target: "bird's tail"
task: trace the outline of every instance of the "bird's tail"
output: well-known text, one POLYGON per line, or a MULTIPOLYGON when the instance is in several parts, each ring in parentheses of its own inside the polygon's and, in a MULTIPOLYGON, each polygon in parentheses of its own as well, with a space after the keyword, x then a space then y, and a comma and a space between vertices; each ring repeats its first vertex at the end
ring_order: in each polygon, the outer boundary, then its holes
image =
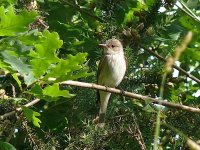
POLYGON ((100 91, 99 90, 100 100, 100 104, 99 119, 99 123, 105 123, 105 119, 107 107, 108 103, 111 93, 100 91))

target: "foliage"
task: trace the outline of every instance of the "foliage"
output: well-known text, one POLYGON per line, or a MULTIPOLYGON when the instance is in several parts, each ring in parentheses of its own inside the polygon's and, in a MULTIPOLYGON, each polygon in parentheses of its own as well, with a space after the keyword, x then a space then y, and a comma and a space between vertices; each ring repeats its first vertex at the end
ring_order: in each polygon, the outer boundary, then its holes
MULTIPOLYGON (((199 15, 200 2, 196 0, 175 1, 162 1, 150 0, 146 1, 134 0, 36 0, 28 1, 4 0, 0 2, 0 83, 1 87, 0 116, 22 106, 23 113, 18 114, 0 121, 0 150, 4 147, 10 147, 18 149, 117 149, 142 149, 145 143, 147 149, 151 149, 154 141, 154 134, 157 110, 159 106, 147 102, 143 103, 137 100, 113 95, 109 104, 105 129, 99 129, 91 122, 98 114, 98 107, 96 103, 96 92, 91 90, 61 85, 58 83, 68 80, 76 80, 96 83, 95 74, 101 53, 98 44, 112 37, 118 38, 122 40, 128 61, 128 70, 125 78, 120 88, 129 91, 158 98, 164 69, 165 63, 149 53, 144 48, 150 48, 155 52, 166 58, 175 54, 174 50, 181 42, 187 31, 193 31, 193 39, 177 62, 181 68, 200 79, 199 69, 200 51, 200 23, 195 15, 199 15), (24 107, 23 105, 37 98, 41 101, 32 107, 24 107), (187 7, 174 7, 184 3, 187 7), (142 144, 140 139, 144 140, 142 144)), ((175 110, 162 107, 161 116, 161 128, 159 138, 159 146, 163 149, 187 149, 184 137, 183 137, 163 124, 168 124, 179 130, 196 142, 200 139, 200 131, 198 127, 200 119, 198 114, 175 110)), ((171 102, 192 106, 199 107, 199 84, 193 81, 182 73, 175 69, 166 76, 163 98, 171 102)))

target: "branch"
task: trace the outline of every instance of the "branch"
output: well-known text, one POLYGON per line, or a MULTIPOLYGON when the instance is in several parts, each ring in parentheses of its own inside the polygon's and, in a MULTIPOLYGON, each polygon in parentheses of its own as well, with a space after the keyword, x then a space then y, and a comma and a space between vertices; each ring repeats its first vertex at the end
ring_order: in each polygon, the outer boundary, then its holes
POLYGON ((60 84, 66 85, 70 85, 75 86, 87 88, 100 90, 109 92, 119 94, 123 94, 125 96, 137 99, 146 102, 144 101, 149 101, 155 104, 157 104, 165 106, 171 108, 175 108, 181 110, 187 111, 189 112, 200 113, 200 109, 199 108, 189 107, 191 106, 182 105, 174 103, 169 102, 166 100, 160 100, 146 96, 125 91, 122 92, 121 90, 115 88, 111 88, 100 85, 95 84, 93 83, 89 83, 74 81, 69 80, 67 81, 61 82, 60 84))
MULTIPOLYGON (((17 112, 18 112, 22 111, 22 107, 17 108, 16 110, 12 111, 0 116, 0 120, 3 120, 8 117, 13 115, 17 112)), ((36 99, 24 105, 25 107, 29 107, 39 102, 40 100, 41 99, 36 99)))
POLYGON ((175 5, 190 17, 197 22, 200 23, 200 19, 199 18, 193 11, 189 9, 187 5, 186 5, 184 1, 180 0, 177 1, 180 2, 175 4, 175 5), (178 5, 181 4, 181 6, 178 5))
MULTIPOLYGON (((196 77, 192 75, 183 69, 174 64, 172 65, 173 67, 174 68, 178 70, 182 73, 184 74, 191 79, 195 81, 199 84, 200 84, 200 79, 199 79, 196 77)), ((163 57, 155 52, 143 46, 142 47, 142 48, 152 54, 152 55, 165 62, 167 62, 167 60, 163 57)))
MULTIPOLYGON (((196 113, 200 113, 200 109, 199 108, 189 107, 191 106, 182 105, 174 103, 169 102, 166 100, 160 100, 146 96, 125 91, 122 92, 121 90, 114 88, 110 88, 105 86, 99 85, 93 83, 89 83, 74 81, 69 80, 67 81, 61 82, 60 84, 66 85, 70 85, 74 86, 87 88, 99 90, 105 91, 118 94, 122 94, 125 96, 137 99, 146 102, 144 101, 149 101, 155 104, 157 104, 165 106, 171 108, 175 108, 177 109, 186 111, 196 113)), ((8 117, 13 115, 17 112, 18 112, 22 111, 22 107, 20 107, 13 111, 12 111, 0 116, 0 120, 3 120, 8 117)), ((30 102, 23 106, 28 107, 32 106, 40 101, 40 99, 36 99, 30 102)), ((51 81, 56 80, 53 78, 51 78, 51 81)))

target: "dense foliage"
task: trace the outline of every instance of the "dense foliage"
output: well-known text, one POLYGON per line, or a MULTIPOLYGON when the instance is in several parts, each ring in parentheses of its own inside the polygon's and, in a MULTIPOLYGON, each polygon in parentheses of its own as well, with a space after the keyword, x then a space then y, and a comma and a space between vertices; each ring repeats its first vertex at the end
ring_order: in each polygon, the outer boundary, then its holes
POLYGON ((182 111, 152 104, 148 101, 144 102, 126 97, 112 94, 108 109, 105 129, 98 128, 92 121, 98 114, 99 107, 96 103, 96 91, 82 88, 63 85, 59 83, 68 80, 75 80, 96 83, 96 71, 101 54, 101 50, 97 45, 112 37, 120 39, 123 43, 128 62, 128 70, 120 88, 124 90, 156 98, 160 97, 160 87, 165 88, 162 98, 171 102, 191 106, 196 108, 200 107, 199 84, 187 75, 175 69, 168 73, 163 85, 161 84, 166 62, 152 55, 147 49, 166 58, 176 55, 175 48, 180 45, 188 31, 192 31, 194 37, 176 63, 187 72, 199 79, 200 75, 200 19, 196 16, 200 15, 200 4, 199 0, 126 0, 0 0, 0 7, 0 107, 0 116, 21 107, 23 109, 5 118, 0 117, 0 149, 42 149, 46 150, 51 149, 82 149, 95 150, 149 149, 153 147, 156 124, 160 126, 160 132, 158 140, 159 149, 188 149, 187 138, 197 142, 200 140, 200 117, 198 113, 182 111), (27 108, 24 105, 35 99, 41 100, 33 106, 27 108), (160 110, 161 123, 157 123, 157 114, 160 110))

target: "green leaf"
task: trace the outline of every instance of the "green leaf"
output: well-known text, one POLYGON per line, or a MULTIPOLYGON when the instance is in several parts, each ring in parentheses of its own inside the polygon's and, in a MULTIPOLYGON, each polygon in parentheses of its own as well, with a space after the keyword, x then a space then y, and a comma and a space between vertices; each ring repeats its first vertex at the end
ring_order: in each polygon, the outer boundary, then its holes
POLYGON ((36 97, 40 99, 43 99, 49 102, 53 101, 57 101, 59 97, 63 97, 70 98, 73 96, 74 96, 74 94, 70 94, 68 90, 60 90, 59 88, 59 84, 57 83, 52 84, 54 85, 50 85, 46 86, 43 90, 38 84, 35 85, 28 91, 26 93, 32 94, 36 97))
POLYGON ((17 2, 17 0, 1 0, 0 3, 0 5, 5 5, 8 6, 6 5, 16 4, 17 2))
POLYGON ((31 65, 31 67, 35 77, 38 78, 39 78, 46 73, 48 68, 50 67, 51 63, 52 62, 46 59, 34 58, 36 59, 32 59, 30 63, 31 65))
POLYGON ((43 33, 35 44, 35 50, 30 51, 30 52, 29 56, 32 57, 31 62, 30 60, 31 67, 37 79, 38 78, 45 74, 49 67, 51 67, 51 64, 57 63, 59 60, 56 53, 57 49, 58 49, 62 46, 63 42, 64 41, 60 40, 59 35, 55 32, 50 33, 50 32, 46 30, 43 33), (37 69, 40 68, 39 70, 37 69))
POLYGON ((134 13, 134 9, 131 9, 126 13, 125 14, 123 23, 125 24, 132 21, 135 16, 133 15, 134 13))
POLYGON ((72 55, 68 55, 66 60, 62 59, 60 59, 57 65, 51 68, 49 72, 45 77, 46 78, 53 77, 60 81, 62 81, 72 79, 76 79, 82 77, 88 76, 92 74, 87 73, 88 69, 83 64, 86 60, 87 53, 79 53, 74 56, 72 55))
POLYGON ((26 93, 34 94, 34 96, 36 96, 38 98, 42 98, 43 92, 42 93, 42 88, 37 84, 36 84, 26 93))
POLYGON ((13 77, 17 83, 20 88, 21 91, 22 89, 22 87, 21 82, 18 77, 16 73, 15 73, 11 75, 13 76, 13 77))
POLYGON ((41 120, 37 117, 40 116, 40 113, 36 112, 29 108, 23 106, 22 109, 24 113, 24 114, 29 122, 32 122, 36 127, 40 127, 41 120))
POLYGON ((1 53, 4 58, 4 62, 5 62, 11 65, 11 69, 12 69, 19 72, 24 78, 26 84, 28 85, 32 84, 35 80, 34 76, 33 75, 31 70, 27 64, 23 64, 25 63, 23 62, 18 58, 12 55, 7 52, 4 51, 2 52, 1 53))
POLYGON ((43 94, 47 96, 53 97, 54 98, 62 96, 63 97, 69 98, 75 95, 69 93, 69 91, 65 90, 61 90, 59 89, 59 85, 60 84, 56 83, 52 85, 50 85, 44 88, 46 89, 43 90, 43 94))
POLYGON ((29 12, 25 10, 20 12, 17 16, 14 12, 14 10, 12 6, 8 7, 8 9, 5 9, 2 5, 0 8, 0 36, 17 36, 15 35, 21 32, 25 32, 28 28, 28 25, 34 21, 37 15, 38 14, 34 11, 29 11, 29 12))
POLYGON ((4 62, 1 58, 0 60, 0 68, 4 70, 4 71, 8 71, 8 72, 12 71, 6 62, 4 62))
POLYGON ((196 29, 200 28, 200 26, 199 22, 197 22, 192 18, 188 16, 184 16, 179 19, 181 20, 179 20, 182 26, 189 30, 197 32, 198 30, 196 29))
POLYGON ((155 113, 157 112, 153 109, 153 107, 148 104, 141 110, 147 111, 145 112, 155 113))
POLYGON ((61 41, 57 32, 53 32, 51 33, 47 30, 46 29, 43 33, 43 36, 41 42, 43 43, 37 44, 35 45, 36 51, 38 55, 42 58, 46 58, 50 59, 57 60, 56 51, 58 49, 62 46, 63 42, 62 39, 61 41))
POLYGON ((40 42, 40 38, 42 35, 42 33, 40 32, 38 32, 37 28, 36 30, 32 30, 23 34, 19 36, 18 37, 21 42, 25 45, 30 46, 34 46, 34 44, 38 44, 36 43, 40 42))
POLYGON ((16 150, 16 148, 14 146, 7 142, 0 141, 0 150, 16 150))
POLYGON ((194 61, 198 61, 196 62, 200 61, 200 50, 195 48, 187 48, 183 53, 181 57, 181 60, 186 61, 189 59, 189 60, 194 61))

